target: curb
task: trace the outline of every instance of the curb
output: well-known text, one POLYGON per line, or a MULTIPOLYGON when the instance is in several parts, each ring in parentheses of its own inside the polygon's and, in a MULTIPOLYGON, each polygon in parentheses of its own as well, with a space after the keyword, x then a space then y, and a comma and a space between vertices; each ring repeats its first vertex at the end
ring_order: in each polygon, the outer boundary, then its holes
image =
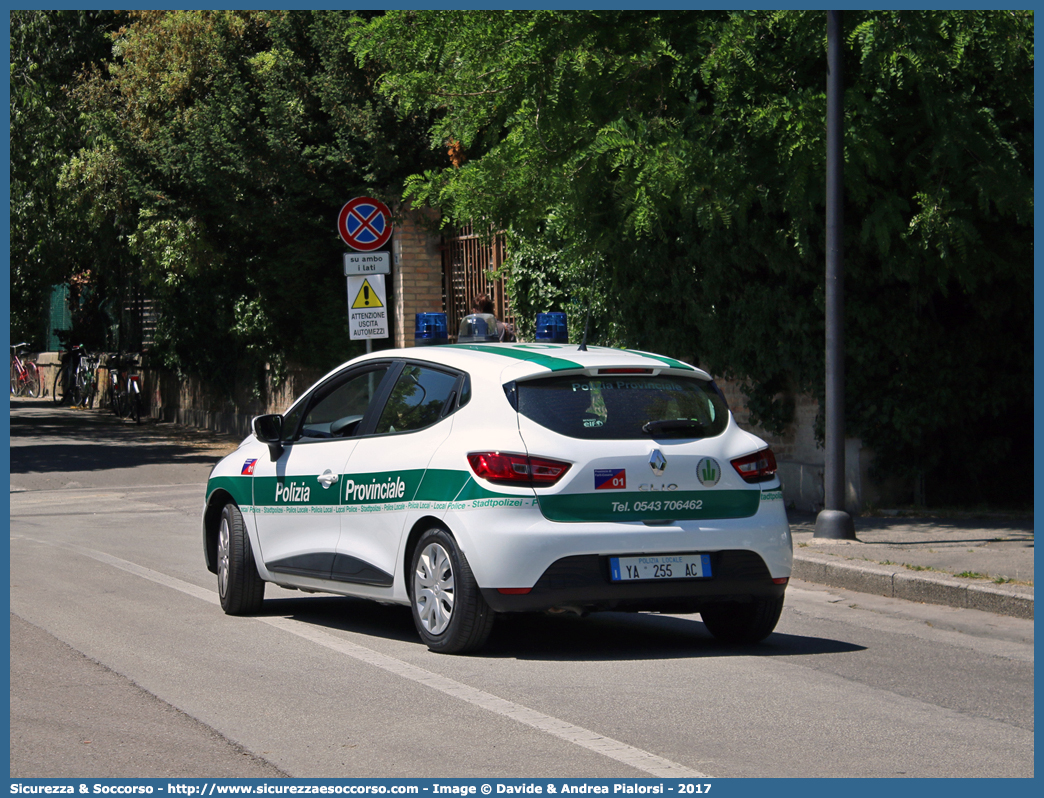
POLYGON ((813 555, 795 551, 792 578, 860 592, 924 603, 931 603, 966 609, 973 609, 1030 620, 1034 618, 1034 601, 1032 589, 1019 590, 961 580, 947 575, 924 576, 906 569, 863 562, 858 565, 841 561, 833 555, 813 555))

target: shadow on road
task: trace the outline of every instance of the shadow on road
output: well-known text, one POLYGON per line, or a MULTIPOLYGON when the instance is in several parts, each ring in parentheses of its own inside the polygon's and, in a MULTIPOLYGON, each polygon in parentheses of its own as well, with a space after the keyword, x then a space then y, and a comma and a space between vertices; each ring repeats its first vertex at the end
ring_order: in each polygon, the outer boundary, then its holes
MULTIPOLYGON (((865 648, 841 641, 776 633, 757 646, 724 646, 713 638, 697 616, 685 617, 605 612, 579 618, 572 616, 557 617, 540 614, 509 614, 498 617, 488 644, 477 656, 552 661, 652 660, 701 657, 814 655, 859 651, 865 648)), ((38 402, 12 402, 10 459, 12 474, 101 471, 155 464, 213 464, 220 455, 205 449, 221 436, 152 423, 139 426, 100 410, 79 411, 38 402)), ((341 596, 305 596, 265 600, 261 615, 287 617, 317 626, 421 645, 408 608, 341 596)))
POLYGON ((195 448, 162 443, 137 442, 133 445, 102 444, 57 444, 20 448, 12 447, 10 452, 11 474, 56 472, 65 473, 130 468, 154 464, 213 464, 218 458, 212 455, 202 454, 195 448))
POLYGON ((12 474, 100 471, 156 464, 213 464, 221 454, 206 450, 206 444, 214 444, 215 435, 151 422, 138 425, 101 410, 75 410, 35 401, 12 401, 10 423, 10 468, 12 474))
MULTIPOLYGON (((604 612, 580 618, 574 616, 556 617, 540 614, 510 614, 498 616, 489 641, 476 657, 550 661, 665 660, 709 657, 818 655, 864 651, 867 647, 836 640, 775 633, 760 644, 748 646, 726 646, 714 639, 696 615, 690 617, 604 612)), ((303 597, 265 600, 261 614, 265 616, 286 617, 316 626, 422 645, 414 628, 410 611, 407 607, 385 606, 365 600, 340 597, 303 597)))

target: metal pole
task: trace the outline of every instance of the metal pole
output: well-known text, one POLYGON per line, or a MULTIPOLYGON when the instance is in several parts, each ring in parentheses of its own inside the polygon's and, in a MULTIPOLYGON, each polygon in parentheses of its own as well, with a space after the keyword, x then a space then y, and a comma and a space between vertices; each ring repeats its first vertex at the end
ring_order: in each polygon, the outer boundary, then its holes
POLYGON ((845 488, 844 433, 844 345, 843 328, 844 306, 843 233, 843 104, 841 11, 827 11, 827 131, 826 190, 826 278, 825 433, 824 508, 817 517, 814 537, 838 540, 855 540, 853 519, 844 509, 845 488))

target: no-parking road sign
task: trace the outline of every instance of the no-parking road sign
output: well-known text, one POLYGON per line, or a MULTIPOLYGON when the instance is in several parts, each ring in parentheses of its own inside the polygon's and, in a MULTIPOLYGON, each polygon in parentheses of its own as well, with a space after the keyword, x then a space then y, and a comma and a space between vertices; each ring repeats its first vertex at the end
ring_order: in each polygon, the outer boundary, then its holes
POLYGON ((369 197, 356 197, 343 206, 338 217, 338 230, 341 237, 346 244, 356 250, 369 252, 380 248, 388 242, 392 232, 391 213, 387 206, 380 201, 369 197))

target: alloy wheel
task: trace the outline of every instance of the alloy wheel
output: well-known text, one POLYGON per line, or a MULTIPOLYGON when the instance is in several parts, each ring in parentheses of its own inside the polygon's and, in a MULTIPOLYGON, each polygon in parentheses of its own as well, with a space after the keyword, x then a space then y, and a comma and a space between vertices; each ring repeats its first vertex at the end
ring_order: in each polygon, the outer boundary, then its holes
POLYGON ((219 532, 217 558, 219 595, 223 597, 227 594, 229 578, 230 531, 228 522, 226 518, 222 516, 219 532))
POLYGON ((415 605, 421 624, 429 634, 438 635, 446 630, 452 617, 455 594, 453 569, 449 554, 443 546, 437 543, 432 543, 425 547, 417 561, 417 566, 414 576, 414 588, 413 593, 415 605))

